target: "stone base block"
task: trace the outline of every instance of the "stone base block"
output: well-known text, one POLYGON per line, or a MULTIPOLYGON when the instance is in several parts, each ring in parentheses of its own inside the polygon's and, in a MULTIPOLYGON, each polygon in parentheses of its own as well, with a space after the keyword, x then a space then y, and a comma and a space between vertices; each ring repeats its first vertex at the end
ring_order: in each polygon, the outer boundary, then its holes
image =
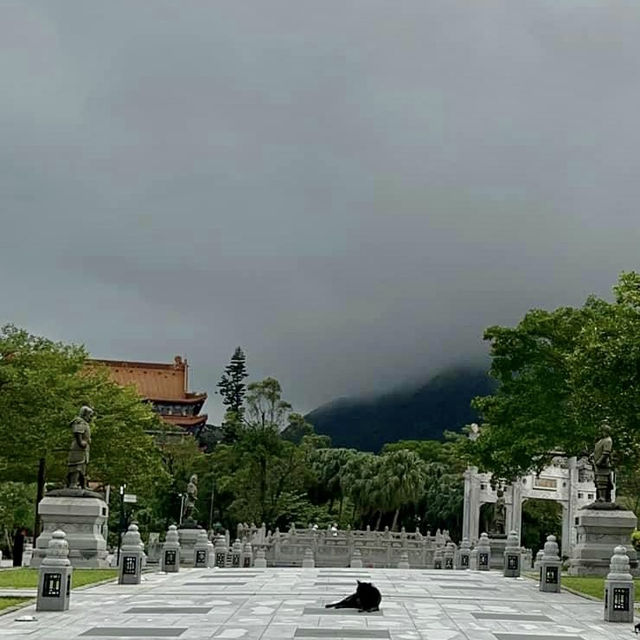
POLYGON ((184 528, 178 528, 178 532, 180 547, 180 564, 184 567, 194 567, 195 547, 199 532, 203 529, 199 527, 186 527, 184 528))
POLYGON ((637 524, 637 518, 633 512, 625 510, 603 510, 595 508, 582 508, 577 515, 577 542, 569 562, 569 575, 579 576, 594 575, 606 576, 609 572, 609 565, 616 546, 621 545, 626 547, 630 560, 631 571, 632 575, 638 575, 638 562, 637 555, 631 544, 631 535, 637 524))
POLYGON ((491 551, 490 566, 491 569, 503 570, 504 560, 504 553, 506 546, 507 538, 506 534, 491 534, 489 537, 491 551))
POLYGON ((41 535, 37 538, 30 565, 37 568, 45 556, 49 541, 53 532, 59 529, 65 532, 69 548, 69 560, 74 568, 107 568, 106 542, 101 531, 108 518, 108 506, 102 499, 93 497, 74 497, 46 495, 37 506, 43 528, 41 535))

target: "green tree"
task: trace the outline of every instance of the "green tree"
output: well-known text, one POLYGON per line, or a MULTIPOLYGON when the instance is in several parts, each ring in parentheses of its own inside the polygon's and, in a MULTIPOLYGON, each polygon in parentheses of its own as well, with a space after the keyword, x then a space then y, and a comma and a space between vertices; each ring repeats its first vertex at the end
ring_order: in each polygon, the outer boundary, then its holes
POLYGON ((615 300, 610 302, 591 296, 581 308, 560 308, 554 311, 531 310, 515 328, 493 327, 486 331, 485 338, 491 342, 491 375, 500 382, 496 393, 473 401, 483 420, 480 437, 466 446, 477 465, 502 479, 509 480, 530 470, 544 467, 557 450, 569 455, 581 455, 591 450, 603 419, 607 418, 614 430, 616 464, 620 467, 633 464, 640 452, 640 375, 640 274, 622 273, 615 289, 615 300))
POLYGON ((243 402, 246 391, 246 386, 244 382, 248 375, 246 367, 246 357, 241 347, 237 347, 232 356, 229 364, 225 369, 224 373, 217 385, 223 398, 223 404, 231 411, 241 414, 243 410, 243 402))
POLYGON ((33 516, 33 505, 36 495, 36 485, 16 482, 0 482, 0 546, 10 551, 12 547, 12 532, 19 527, 30 529, 33 516))
POLYGON ((344 501, 347 491, 343 472, 349 460, 358 453, 353 449, 323 447, 316 449, 311 460, 311 465, 317 481, 315 489, 316 497, 329 502, 329 513, 333 510, 334 501, 339 500, 338 520, 342 520, 344 501))
POLYGON ((197 509, 194 514, 195 520, 201 524, 208 524, 208 511, 207 506, 210 499, 210 487, 208 482, 202 482, 210 471, 209 457, 200 450, 196 441, 193 437, 183 434, 176 434, 170 432, 155 440, 160 452, 166 480, 162 489, 154 494, 155 499, 150 505, 148 519, 154 522, 162 530, 166 530, 170 523, 176 524, 180 520, 181 495, 185 495, 187 485, 191 475, 198 474, 199 483, 197 509))
POLYGON ((288 417, 288 423, 281 433, 282 438, 296 444, 300 444, 304 436, 312 435, 314 432, 312 425, 306 421, 301 414, 293 412, 288 417))
POLYGON ((279 435, 285 424, 291 408, 290 404, 281 398, 282 391, 279 382, 271 377, 258 382, 251 383, 248 387, 242 430, 239 435, 238 443, 240 451, 252 465, 252 479, 257 483, 258 493, 258 506, 256 513, 261 521, 266 521, 270 511, 267 506, 268 484, 272 464, 283 452, 283 441, 279 435))
POLYGON ((412 451, 423 461, 425 477, 423 492, 415 507, 415 515, 430 528, 448 529, 453 535, 461 530, 461 517, 463 509, 464 485, 464 474, 467 464, 461 445, 466 442, 466 438, 459 438, 451 434, 445 434, 452 439, 444 442, 436 440, 425 440, 401 441, 384 445, 383 454, 405 449, 412 451))
POLYGON ((237 347, 217 386, 223 403, 227 407, 223 423, 224 437, 224 442, 234 442, 237 438, 244 409, 243 404, 247 388, 244 382, 248 375, 246 367, 246 357, 241 347, 237 347))
POLYGON ((281 436, 288 424, 306 433, 303 420, 296 414, 291 414, 291 405, 282 398, 282 390, 278 381, 272 377, 248 385, 242 422, 236 442, 229 446, 221 445, 216 450, 214 459, 223 463, 224 467, 216 469, 216 484, 221 499, 225 498, 229 503, 224 507, 229 516, 237 520, 264 522, 271 526, 282 523, 283 519, 293 518, 301 509, 308 514, 310 505, 306 497, 307 488, 313 480, 310 464, 312 452, 325 443, 326 439, 312 434, 303 435, 299 446, 281 436))
POLYGON ((70 436, 68 425, 80 405, 88 402, 83 396, 83 382, 78 375, 82 368, 86 355, 82 348, 74 345, 65 345, 32 335, 9 324, 0 330, 0 438, 3 443, 0 459, 2 476, 6 479, 32 482, 36 480, 40 458, 47 462, 62 457, 68 447, 70 436))
POLYGON ((425 464, 415 452, 406 449, 402 449, 382 455, 381 475, 383 480, 383 502, 388 509, 394 511, 392 526, 392 530, 396 530, 400 511, 403 506, 417 503, 424 493, 424 487, 427 476, 425 464))
POLYGON ((85 369, 86 352, 82 347, 54 342, 9 325, 0 330, 0 438, 4 445, 0 457, 0 479, 31 483, 39 480, 38 495, 42 494, 45 481, 62 483, 66 475, 66 455, 71 441, 70 422, 82 404, 89 404, 96 410, 96 416, 92 430, 92 443, 89 479, 100 484, 118 485, 125 482, 140 494, 151 494, 155 483, 162 483, 165 476, 159 454, 152 439, 144 431, 163 429, 162 423, 148 405, 144 404, 132 389, 124 389, 110 381, 104 369, 85 369))
MULTIPOLYGON (((170 480, 169 475, 163 465, 161 453, 154 439, 148 432, 159 434, 170 430, 153 411, 149 405, 141 401, 137 391, 132 387, 121 387, 110 380, 106 371, 102 370, 81 375, 83 394, 88 404, 94 408, 96 413, 95 423, 92 432, 91 459, 89 470, 89 480, 116 486, 126 482, 131 491, 144 495, 150 495, 166 486, 170 480)), ((67 426, 66 440, 70 439, 67 426)))
POLYGON ((292 406, 282 399, 282 391, 280 383, 274 378, 268 377, 263 380, 249 384, 246 399, 246 409, 244 415, 244 422, 247 429, 251 431, 267 431, 280 433, 284 428, 292 406))
POLYGON ((562 509, 561 504, 551 501, 536 499, 525 500, 522 507, 522 546, 532 549, 534 553, 543 547, 548 535, 555 535, 559 541, 562 539, 562 509))
POLYGON ((371 453, 357 452, 347 458, 340 474, 341 490, 348 495, 353 505, 352 520, 362 526, 367 522, 377 513, 378 517, 375 528, 379 528, 382 516, 386 507, 384 492, 384 480, 381 473, 381 457, 371 453))

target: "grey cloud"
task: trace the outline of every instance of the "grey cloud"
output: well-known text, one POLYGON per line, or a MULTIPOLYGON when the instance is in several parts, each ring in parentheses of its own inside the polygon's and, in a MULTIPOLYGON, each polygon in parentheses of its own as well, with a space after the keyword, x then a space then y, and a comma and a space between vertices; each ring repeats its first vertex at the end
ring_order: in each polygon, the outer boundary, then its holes
MULTIPOLYGON (((480 335, 487 324, 513 323, 530 307, 580 303, 589 292, 606 295, 619 270, 637 267, 639 185, 637 155, 639 140, 640 7, 631 1, 490 1, 281 0, 234 2, 69 2, 4 3, 0 23, 2 102, 0 106, 0 273, 3 295, 0 317, 62 340, 84 342, 97 357, 168 360, 177 352, 191 359, 193 385, 211 391, 236 344, 246 347, 252 377, 277 376, 295 407, 306 410, 337 395, 374 391, 462 361, 482 361, 487 352, 480 335)), ((218 418, 220 409, 214 400, 208 410, 218 418)))

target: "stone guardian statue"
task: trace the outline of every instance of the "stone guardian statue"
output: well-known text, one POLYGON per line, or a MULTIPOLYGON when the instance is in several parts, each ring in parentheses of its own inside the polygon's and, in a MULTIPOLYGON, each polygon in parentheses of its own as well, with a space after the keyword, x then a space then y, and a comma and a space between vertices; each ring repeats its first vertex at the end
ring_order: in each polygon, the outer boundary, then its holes
POLYGON ((73 435, 73 440, 69 451, 68 460, 67 487, 73 489, 86 489, 88 484, 87 475, 87 469, 89 461, 89 457, 91 437, 90 423, 94 415, 93 409, 87 406, 83 406, 80 410, 79 415, 71 423, 71 427, 73 435))
POLYGON ((505 534, 506 518, 506 508, 504 494, 504 490, 500 489, 497 492, 497 500, 494 507, 493 530, 491 533, 499 534, 501 535, 505 534))
POLYGON ((187 495, 184 507, 183 518, 184 521, 192 521, 194 513, 197 511, 196 506, 198 490, 198 478, 196 474, 193 474, 190 478, 190 480, 187 486, 187 495))
POLYGON ((599 503, 612 503, 613 475, 613 470, 611 459, 613 445, 610 425, 604 420, 601 429, 602 437, 596 442, 591 459, 594 471, 596 488, 596 501, 599 503))

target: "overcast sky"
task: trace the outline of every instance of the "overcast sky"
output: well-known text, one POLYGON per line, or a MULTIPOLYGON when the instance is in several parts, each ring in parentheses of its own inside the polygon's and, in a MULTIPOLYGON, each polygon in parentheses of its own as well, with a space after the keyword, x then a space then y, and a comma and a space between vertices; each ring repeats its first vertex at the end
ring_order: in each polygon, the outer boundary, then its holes
MULTIPOLYGON (((487 352, 481 335, 488 324, 513 324, 529 307, 580 304, 589 292, 607 295, 619 271, 640 268, 640 3, 636 0, 417 0, 41 1, 2 1, 0 7, 0 319, 55 339, 85 344, 94 357, 170 362, 177 353, 189 357, 193 389, 211 392, 237 344, 246 349, 252 379, 276 376, 296 409, 305 411, 336 397, 382 390, 460 362, 482 362, 487 352)), ((208 402, 210 416, 220 418, 219 400, 208 402)))

